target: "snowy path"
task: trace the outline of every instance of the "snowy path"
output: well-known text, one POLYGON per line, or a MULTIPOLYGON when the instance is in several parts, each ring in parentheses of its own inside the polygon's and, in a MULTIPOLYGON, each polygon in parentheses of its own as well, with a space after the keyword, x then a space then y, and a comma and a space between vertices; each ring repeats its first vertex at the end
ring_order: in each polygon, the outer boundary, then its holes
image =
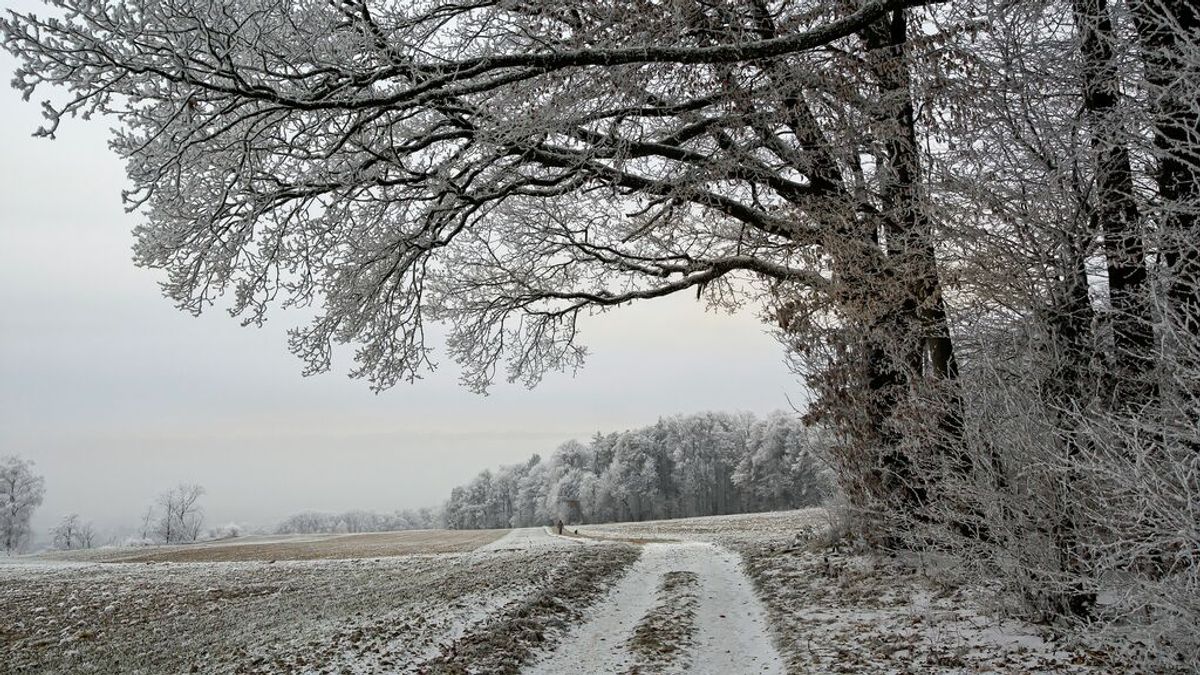
POLYGON ((588 542, 583 540, 554 536, 545 528, 534 527, 514 529, 498 539, 474 550, 478 552, 505 551, 520 551, 550 548, 560 548, 579 545, 588 542))
POLYGON ((672 671, 720 675, 736 673, 784 673, 783 661, 768 636, 765 610, 753 591, 751 582, 742 571, 736 555, 710 543, 647 543, 640 559, 591 613, 587 622, 574 628, 553 652, 527 669, 527 675, 627 673, 638 664, 626 644, 638 624, 655 605, 660 581, 665 573, 675 571, 694 572, 698 578, 698 603, 694 621, 696 629, 691 643, 675 661, 672 671))

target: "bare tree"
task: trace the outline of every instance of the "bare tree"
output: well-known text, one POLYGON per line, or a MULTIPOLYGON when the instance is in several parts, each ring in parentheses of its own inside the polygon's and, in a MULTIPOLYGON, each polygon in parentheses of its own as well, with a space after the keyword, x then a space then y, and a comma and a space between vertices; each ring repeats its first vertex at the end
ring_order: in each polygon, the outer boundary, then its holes
POLYGON ((89 549, 96 546, 96 532, 93 523, 89 522, 83 524, 79 531, 77 540, 80 548, 89 549))
POLYGON ((69 514, 62 519, 59 524, 51 530, 52 543, 55 548, 64 549, 70 549, 74 548, 79 535, 80 522, 78 514, 69 514))
POLYGON ((143 542, 149 542, 154 532, 156 516, 155 509, 153 503, 144 510, 140 523, 139 532, 139 539, 143 542))
POLYGON ((30 520, 34 511, 42 502, 44 494, 44 478, 33 473, 33 462, 14 456, 0 457, 0 539, 7 555, 19 552, 27 545, 30 533, 30 520))
POLYGON ((1154 390, 1152 377, 1154 344, 1152 306, 1145 249, 1145 225, 1139 206, 1129 148, 1130 138, 1121 101, 1121 74, 1117 58, 1119 44, 1110 10, 1105 0, 1073 0, 1073 10, 1079 36, 1084 108, 1089 117, 1093 155, 1090 162, 1095 186, 1091 208, 1095 226, 1103 236, 1108 289, 1113 317, 1113 336, 1116 360, 1121 372, 1120 383, 1137 385, 1135 390, 1116 392, 1130 405, 1142 404, 1154 390))
POLYGON ((205 492, 203 487, 197 484, 181 483, 174 488, 159 495, 153 508, 152 533, 160 542, 169 544, 194 542, 199 536, 203 523, 203 508, 198 502, 205 492))
POLYGON ((64 517, 57 526, 51 530, 52 543, 55 548, 67 550, 93 548, 96 533, 92 524, 82 522, 78 514, 73 513, 64 517))

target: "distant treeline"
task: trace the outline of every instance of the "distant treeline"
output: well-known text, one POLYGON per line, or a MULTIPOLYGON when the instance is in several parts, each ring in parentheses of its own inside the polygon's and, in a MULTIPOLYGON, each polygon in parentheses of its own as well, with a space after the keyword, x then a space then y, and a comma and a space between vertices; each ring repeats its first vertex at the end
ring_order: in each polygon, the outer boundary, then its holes
POLYGON ((353 510, 340 513, 309 511, 298 513, 288 517, 277 526, 276 534, 324 533, 354 533, 437 528, 442 526, 440 512, 429 508, 398 511, 390 514, 363 510, 353 510))
POLYGON ((477 529, 540 525, 560 518, 576 523, 628 521, 731 514, 812 506, 823 501, 831 483, 820 457, 824 439, 822 431, 805 427, 795 414, 775 413, 761 420, 750 414, 707 413, 663 419, 653 426, 617 433, 595 435, 588 444, 569 440, 544 461, 536 453, 526 462, 483 471, 470 483, 453 489, 444 514, 446 526, 453 529, 477 529))

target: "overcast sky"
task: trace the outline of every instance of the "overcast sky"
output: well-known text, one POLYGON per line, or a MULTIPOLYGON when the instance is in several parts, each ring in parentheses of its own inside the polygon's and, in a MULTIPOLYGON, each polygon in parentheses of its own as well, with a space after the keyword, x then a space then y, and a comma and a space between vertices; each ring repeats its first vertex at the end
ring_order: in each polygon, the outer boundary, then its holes
MULTIPOLYGON (((454 365, 442 359, 442 368, 422 381, 374 395, 363 382, 346 378, 350 363, 343 357, 329 374, 303 379, 300 362, 286 350, 285 333, 290 317, 276 313, 263 329, 244 328, 219 310, 197 319, 178 311, 158 293, 158 272, 136 268, 131 261, 131 230, 141 216, 122 210, 123 166, 106 148, 107 122, 65 122, 56 141, 30 138, 40 120, 39 107, 7 88, 0 95, 0 393, 0 455, 19 454, 34 460, 46 480, 46 499, 34 522, 42 532, 65 513, 77 512, 106 529, 133 524, 155 494, 181 480, 204 484, 210 525, 234 521, 261 527, 299 509, 391 509, 441 504, 451 488, 486 467, 523 460, 533 452, 547 453, 566 439, 649 424, 661 416, 705 410, 746 410, 762 414, 802 399, 802 390, 784 366, 781 349, 751 312, 736 316, 708 313, 690 297, 678 297, 613 312, 584 323, 584 340, 593 354, 579 375, 552 375, 535 390, 500 383, 487 398, 459 389, 454 365)), ((0 52, 0 67, 7 82, 16 62, 0 52)))

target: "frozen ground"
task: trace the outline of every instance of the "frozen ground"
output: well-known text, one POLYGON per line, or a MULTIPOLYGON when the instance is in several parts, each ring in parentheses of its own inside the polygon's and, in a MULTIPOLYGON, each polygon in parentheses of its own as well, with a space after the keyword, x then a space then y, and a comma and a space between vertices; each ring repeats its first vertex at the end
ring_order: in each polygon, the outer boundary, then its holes
MULTIPOLYGON (((604 540, 667 541, 706 541, 739 553, 757 594, 765 606, 775 644, 782 655, 787 673, 1094 673, 1139 672, 1107 645, 1070 643, 1049 628, 998 617, 982 609, 989 604, 986 589, 955 584, 937 567, 920 560, 845 554, 812 546, 812 537, 828 526, 829 516, 822 508, 777 513, 585 526, 579 533, 604 540)), ((731 672, 755 672, 745 667, 731 672)))
POLYGON ((578 528, 580 533, 593 538, 644 541, 701 541, 717 543, 729 547, 735 547, 742 543, 777 542, 808 538, 829 527, 829 517, 824 509, 803 509, 790 511, 638 522, 589 525, 578 528))
POLYGON ((635 547, 618 544, 585 546, 543 535, 494 533, 494 543, 471 552, 337 560, 152 563, 89 563, 36 560, 0 566, 0 673, 455 673, 473 667, 479 672, 513 672, 548 632, 563 631, 638 555, 635 547))
POLYGON ((0 673, 532 673, 921 673, 1132 672, 1116 653, 1101 645, 1066 644, 1046 629, 997 618, 981 610, 982 589, 950 585, 915 562, 844 554, 813 547, 808 540, 828 523, 825 512, 810 510, 784 513, 580 527, 578 536, 556 537, 543 528, 481 533, 459 532, 389 533, 375 537, 291 537, 228 542, 192 548, 93 552, 68 559, 22 558, 0 566, 0 673))
POLYGON ((383 557, 419 553, 447 553, 471 551, 504 537, 508 530, 409 530, 408 531, 341 534, 258 535, 184 545, 129 548, 103 548, 84 550, 50 552, 34 557, 49 560, 103 562, 215 562, 343 559, 383 557))
POLYGON ((775 550, 761 544, 743 548, 750 572, 768 603, 792 673, 948 673, 1113 672, 1115 664, 1104 654, 1055 644, 1049 630, 983 614, 976 589, 950 586, 901 561, 795 548, 775 550))

